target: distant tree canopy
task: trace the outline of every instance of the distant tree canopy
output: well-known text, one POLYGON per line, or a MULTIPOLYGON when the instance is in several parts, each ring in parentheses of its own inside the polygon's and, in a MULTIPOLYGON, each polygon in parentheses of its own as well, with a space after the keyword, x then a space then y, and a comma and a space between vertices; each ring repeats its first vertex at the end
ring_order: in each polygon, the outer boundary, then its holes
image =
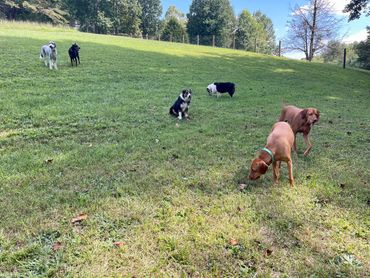
POLYGON ((229 0, 193 0, 188 15, 187 13, 188 21, 187 27, 190 40, 194 42, 197 35, 201 36, 202 43, 210 45, 212 42, 212 36, 214 35, 216 40, 215 42, 217 46, 224 47, 229 47, 232 42, 232 38, 231 34, 235 26, 235 17, 232 9, 229 0))
POLYGON ((42 0, 31 0, 27 1, 13 0, 0 0, 0 16, 2 16, 9 20, 25 20, 57 23, 64 24, 68 22, 68 13, 61 8, 62 4, 62 1, 56 0, 52 1, 42 0))
POLYGON ((165 23, 164 28, 162 32, 162 40, 170 41, 171 40, 175 42, 182 42, 184 38, 185 43, 187 41, 187 37, 186 30, 176 17, 172 17, 167 21, 165 23))
POLYGON ((236 38, 236 48, 251 51, 268 54, 270 54, 274 51, 275 47, 275 35, 272 22, 268 17, 259 11, 251 15, 248 10, 243 10, 238 19, 238 24, 237 29, 235 34, 236 38))
POLYGON ((359 57, 358 60, 360 64, 360 67, 365 69, 370 70, 370 27, 367 27, 367 31, 368 35, 366 40, 359 43, 356 47, 356 52, 359 57))
POLYGON ((159 0, 139 0, 140 5, 142 9, 141 18, 141 29, 143 34, 146 35, 146 34, 151 35, 157 35, 160 29, 160 17, 162 13, 162 8, 161 1, 159 0))
POLYGON ((344 7, 346 8, 342 11, 349 14, 349 21, 351 21, 360 18, 360 17, 362 13, 366 13, 368 17, 370 14, 370 5, 368 8, 369 2, 369 0, 352 0, 344 7))

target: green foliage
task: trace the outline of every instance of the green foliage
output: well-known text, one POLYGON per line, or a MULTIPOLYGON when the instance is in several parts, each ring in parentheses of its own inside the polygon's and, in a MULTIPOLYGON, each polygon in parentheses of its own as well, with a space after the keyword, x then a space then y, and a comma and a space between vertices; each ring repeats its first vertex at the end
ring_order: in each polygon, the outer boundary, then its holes
POLYGON ((357 67, 359 66, 358 61, 358 55, 357 55, 355 50, 357 45, 356 43, 349 44, 343 43, 339 41, 333 40, 334 41, 329 41, 325 50, 319 55, 325 63, 343 64, 344 50, 345 48, 346 50, 346 63, 348 66, 357 67))
POLYGON ((222 47, 230 47, 232 42, 232 36, 231 34, 235 25, 235 18, 229 0, 193 0, 189 10, 187 28, 190 39, 194 44, 196 41, 196 36, 199 35, 201 39, 201 44, 212 45, 212 36, 214 35, 216 39, 216 45, 222 47))
POLYGON ((13 20, 26 20, 30 21, 51 22, 57 24, 63 24, 67 23, 68 19, 68 15, 65 11, 61 9, 62 0, 49 1, 43 0, 31 0, 27 1, 13 0, 0 0, 0 8, 1 12, 6 19, 13 20))
POLYGON ((160 29, 160 17, 162 13, 162 8, 161 1, 159 0, 138 0, 142 9, 141 18, 141 28, 143 35, 158 35, 158 33, 160 29))
POLYGON ((274 28, 271 19, 264 14, 260 11, 258 11, 253 14, 253 16, 262 27, 262 30, 259 35, 258 44, 258 52, 261 53, 268 54, 272 54, 276 47, 276 43, 275 40, 276 40, 274 28))
POLYGON ((179 10, 174 6, 169 6, 168 10, 166 11, 164 20, 167 21, 168 21, 172 18, 176 18, 178 22, 179 22, 185 27, 186 27, 187 19, 184 13, 179 10))
POLYGON ((363 41, 358 44, 356 48, 356 52, 358 56, 358 60, 360 64, 360 67, 366 69, 370 70, 370 27, 367 27, 368 33, 368 35, 367 40, 363 41))
POLYGON ((140 28, 141 20, 140 18, 141 14, 141 6, 137 0, 111 0, 110 16, 112 20, 113 29, 115 34, 123 33, 128 34, 134 37, 141 37, 141 32, 140 28))
POLYGON ((187 36, 186 30, 180 22, 174 16, 167 21, 165 23, 164 28, 162 32, 162 40, 170 41, 172 37, 172 41, 177 42, 182 42, 184 37, 184 41, 186 42, 188 41, 187 36))
POLYGON ((262 27, 257 21, 249 12, 248 10, 243 10, 238 19, 238 29, 236 32, 236 47, 239 49, 243 49, 249 51, 257 52, 257 45, 260 41, 261 36, 263 33, 262 27))
POLYGON ((349 13, 349 20, 347 21, 353 21, 351 20, 359 19, 362 13, 366 13, 368 17, 370 14, 370 5, 368 8, 369 2, 369 0, 352 0, 344 7, 346 8, 342 12, 349 13))

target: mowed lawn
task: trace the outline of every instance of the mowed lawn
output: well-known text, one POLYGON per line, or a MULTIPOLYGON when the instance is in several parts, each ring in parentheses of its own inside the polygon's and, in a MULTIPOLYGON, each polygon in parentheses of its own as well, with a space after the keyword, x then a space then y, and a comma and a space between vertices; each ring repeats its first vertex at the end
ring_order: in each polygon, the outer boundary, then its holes
POLYGON ((370 271, 369 237, 370 233, 370 73, 362 71, 224 49, 82 33, 73 30, 33 24, 21 24, 0 22, 0 277, 239 277, 365 277, 370 271), (271 168, 261 180, 252 182, 247 179, 250 163, 264 145, 272 125, 278 117, 283 104, 319 108, 322 117, 311 133, 313 148, 309 157, 303 157, 304 145, 302 136, 298 135, 298 160, 294 157, 295 188, 290 188, 284 163, 279 186, 273 186, 271 168), (193 94, 189 120, 180 121, 168 115, 168 110, 183 88, 192 88, 193 94), (39 48, 50 40, 56 41, 58 52, 58 71, 51 71, 39 61, 39 48), (213 81, 229 81, 237 83, 237 92, 234 98, 224 95, 219 98, 207 96, 206 86, 213 81), (75 40, 81 47, 81 66, 71 68, 67 51, 75 40), (84 214, 84 220, 71 222, 78 214, 84 214))

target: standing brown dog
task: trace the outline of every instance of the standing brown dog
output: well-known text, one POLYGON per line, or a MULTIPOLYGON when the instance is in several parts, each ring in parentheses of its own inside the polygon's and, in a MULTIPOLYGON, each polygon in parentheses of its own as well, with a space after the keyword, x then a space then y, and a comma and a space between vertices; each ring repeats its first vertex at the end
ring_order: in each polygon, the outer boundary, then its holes
POLYGON ((312 127, 315 123, 319 121, 320 115, 319 109, 311 108, 301 109, 294 106, 284 106, 281 112, 280 119, 279 117, 278 121, 284 121, 289 123, 293 131, 295 136, 294 145, 294 149, 297 153, 296 140, 296 133, 303 133, 304 140, 306 145, 307 145, 307 149, 305 150, 304 155, 307 156, 311 150, 312 146, 309 139, 309 134, 312 127))
POLYGON ((272 162, 273 166, 274 182, 276 185, 279 179, 280 171, 281 161, 285 161, 288 165, 289 179, 290 185, 294 187, 293 168, 291 156, 291 150, 294 143, 294 134, 289 124, 285 122, 276 122, 272 128, 272 130, 267 139, 267 143, 265 147, 261 151, 259 157, 253 160, 251 166, 249 175, 249 179, 254 180, 258 179, 262 175, 266 173, 268 169, 268 167, 272 162))

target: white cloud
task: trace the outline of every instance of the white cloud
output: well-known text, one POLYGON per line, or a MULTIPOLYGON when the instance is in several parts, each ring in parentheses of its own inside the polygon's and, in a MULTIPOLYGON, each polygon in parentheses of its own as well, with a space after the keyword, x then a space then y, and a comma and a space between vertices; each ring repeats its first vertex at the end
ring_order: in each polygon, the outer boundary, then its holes
POLYGON ((358 42, 366 40, 367 36, 367 30, 365 29, 362 30, 356 33, 352 34, 342 40, 346 43, 351 43, 356 41, 358 42))
POLYGON ((332 0, 331 3, 333 4, 333 8, 334 8, 336 14, 343 15, 344 15, 343 10, 345 7, 350 1, 351 0, 332 0))

